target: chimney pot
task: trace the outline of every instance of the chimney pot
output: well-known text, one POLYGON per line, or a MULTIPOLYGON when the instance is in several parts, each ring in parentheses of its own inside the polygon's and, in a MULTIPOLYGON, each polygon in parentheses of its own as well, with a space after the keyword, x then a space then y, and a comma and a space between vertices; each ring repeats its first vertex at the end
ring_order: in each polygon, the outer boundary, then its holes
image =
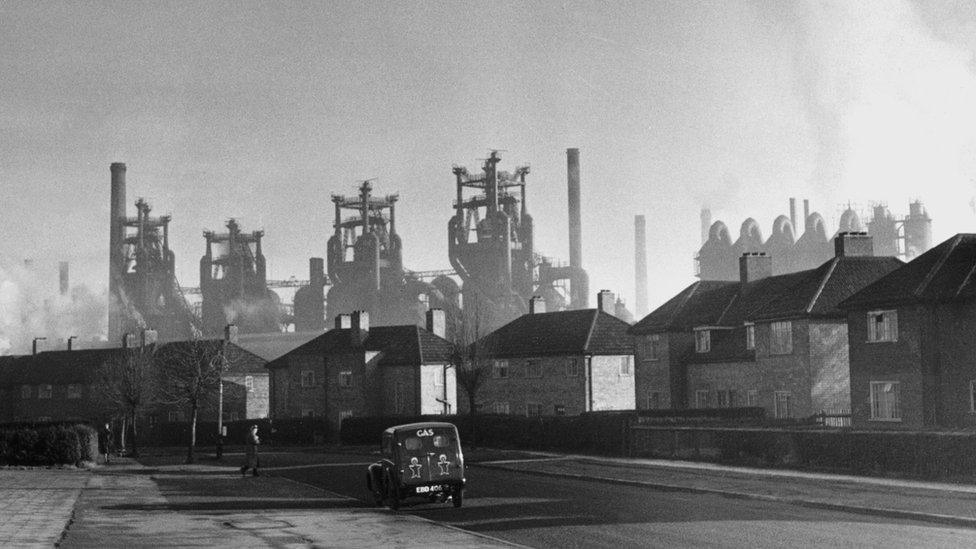
POLYGON ((224 329, 224 339, 225 343, 238 343, 239 337, 239 327, 235 324, 227 324, 224 329))
POLYGON ((772 258, 763 252, 751 252, 749 253, 743 253, 739 260, 740 282, 744 284, 765 278, 772 275, 772 258))
POLYGON ((359 310, 352 313, 351 319, 352 329, 361 331, 368 332, 370 327, 368 311, 359 310))
POLYGON ((442 338, 446 338, 446 323, 445 310, 438 308, 427 310, 426 315, 426 328, 429 332, 442 338))
POLYGON ((123 333, 122 344, 123 348, 132 348, 136 347, 136 338, 134 334, 128 333, 123 333))
POLYGON ((859 231, 857 232, 841 232, 834 238, 835 257, 869 257, 874 255, 873 244, 873 239, 865 232, 859 231))
POLYGON ((538 314, 546 312, 546 305, 544 299, 540 296, 533 296, 529 301, 529 314, 538 314))
POLYGON ((340 314, 335 317, 335 329, 350 329, 352 325, 351 320, 351 315, 347 314, 340 314))

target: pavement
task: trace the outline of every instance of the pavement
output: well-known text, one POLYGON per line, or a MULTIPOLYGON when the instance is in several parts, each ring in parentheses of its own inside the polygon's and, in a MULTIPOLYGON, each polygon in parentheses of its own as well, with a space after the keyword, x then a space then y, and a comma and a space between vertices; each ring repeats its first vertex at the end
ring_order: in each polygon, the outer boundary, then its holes
MULTIPOLYGON (((90 469, 0 469, 0 547, 172 547, 203 546, 264 547, 369 547, 392 545, 402 547, 512 547, 506 541, 457 529, 408 514, 367 507, 359 501, 282 477, 270 475, 242 478, 221 466, 205 463, 148 467, 124 458, 90 469)), ((539 454, 527 459, 484 461, 470 466, 515 470, 531 474, 642 486, 652 489, 715 494, 890 517, 976 528, 976 485, 916 481, 725 466, 694 462, 549 454, 539 454)))

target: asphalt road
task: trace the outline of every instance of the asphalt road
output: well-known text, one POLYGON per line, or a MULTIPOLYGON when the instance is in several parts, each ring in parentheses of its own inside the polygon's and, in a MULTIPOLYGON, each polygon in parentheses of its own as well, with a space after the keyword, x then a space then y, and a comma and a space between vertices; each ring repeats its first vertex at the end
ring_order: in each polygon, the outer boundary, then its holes
MULTIPOLYGON (((976 547, 976 531, 924 523, 820 510, 790 505, 601 483, 552 478, 485 468, 470 463, 467 472, 468 485, 463 508, 455 509, 449 504, 416 504, 400 511, 519 544, 535 547, 867 547, 976 547)), ((261 458, 270 466, 267 471, 359 499, 350 505, 368 505, 364 480, 366 465, 376 457, 368 455, 278 454, 261 458)))

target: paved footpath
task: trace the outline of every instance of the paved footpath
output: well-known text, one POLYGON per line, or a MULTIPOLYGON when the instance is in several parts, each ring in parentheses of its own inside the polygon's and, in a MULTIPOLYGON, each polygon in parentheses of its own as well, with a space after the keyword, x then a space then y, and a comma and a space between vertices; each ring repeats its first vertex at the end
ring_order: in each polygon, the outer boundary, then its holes
POLYGON ((432 522, 415 516, 367 507, 359 501, 281 477, 267 476, 243 478, 233 469, 204 464, 147 467, 130 460, 119 460, 123 463, 98 468, 75 505, 74 519, 61 543, 62 547, 300 547, 334 547, 351 548, 386 546, 409 547, 512 547, 507 543, 432 522))
POLYGON ((0 469, 0 547, 52 547, 59 541, 71 518, 74 505, 91 475, 89 471, 81 469, 12 469, 0 469))
POLYGON ((663 460, 561 455, 551 455, 545 460, 510 460, 479 463, 479 466, 510 469, 541 475, 567 478, 596 480, 666 490, 716 494, 739 498, 781 502, 812 507, 895 518, 902 518, 976 528, 976 485, 918 481, 833 474, 725 466, 706 463, 663 460))

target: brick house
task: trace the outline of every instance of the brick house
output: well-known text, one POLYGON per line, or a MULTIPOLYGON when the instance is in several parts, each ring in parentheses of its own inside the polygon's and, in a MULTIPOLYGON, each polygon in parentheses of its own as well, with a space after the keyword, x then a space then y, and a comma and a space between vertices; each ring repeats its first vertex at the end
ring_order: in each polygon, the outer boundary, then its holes
POLYGON ((664 408, 705 408, 751 406, 763 407, 771 417, 802 417, 823 411, 839 413, 849 410, 849 371, 846 314, 836 307, 842 300, 903 264, 894 257, 874 257, 870 237, 863 233, 841 233, 835 240, 835 257, 817 268, 772 277, 772 258, 762 253, 748 253, 741 256, 739 282, 697 281, 630 328, 637 338, 637 378, 638 406, 643 409, 664 408))
POLYGON ((541 297, 530 300, 530 312, 497 329, 478 342, 483 359, 490 361, 492 372, 477 393, 479 409, 486 412, 534 416, 543 415, 575 415, 590 411, 613 410, 633 410, 635 406, 634 363, 633 337, 628 334, 629 324, 614 316, 615 302, 612 292, 603 291, 598 294, 598 309, 546 312, 541 297))
MULTIPOLYGON (((0 422, 37 421, 73 421, 102 422, 112 415, 95 391, 97 372, 103 364, 121 357, 126 347, 38 351, 30 355, 5 357, 0 362, 0 422)), ((268 408, 268 374, 265 361, 231 343, 226 343, 227 366, 223 376, 224 390, 224 420, 266 417, 268 408)), ((182 421, 186 419, 181 410, 162 407, 147 411, 147 421, 151 424, 169 421, 182 421)), ((154 343, 154 335, 143 335, 142 339, 127 336, 122 343, 128 347, 144 344, 158 345, 158 352, 173 346, 185 345, 185 342, 154 343)), ((216 407, 208 407, 201 412, 200 420, 216 420, 216 407)), ((223 345, 223 340, 206 340, 213 346, 223 345)))
POLYGON ((272 418, 324 417, 337 429, 344 417, 368 415, 394 415, 447 414, 457 412, 457 396, 455 372, 451 366, 452 344, 443 337, 445 326, 443 310, 435 309, 427 312, 427 329, 412 325, 370 327, 368 312, 360 311, 336 317, 336 327, 269 363, 272 418))
POLYGON ((976 426, 976 318, 976 234, 957 234, 847 299, 840 305, 848 314, 851 375, 852 422, 855 427, 875 429, 970 428, 976 426))

